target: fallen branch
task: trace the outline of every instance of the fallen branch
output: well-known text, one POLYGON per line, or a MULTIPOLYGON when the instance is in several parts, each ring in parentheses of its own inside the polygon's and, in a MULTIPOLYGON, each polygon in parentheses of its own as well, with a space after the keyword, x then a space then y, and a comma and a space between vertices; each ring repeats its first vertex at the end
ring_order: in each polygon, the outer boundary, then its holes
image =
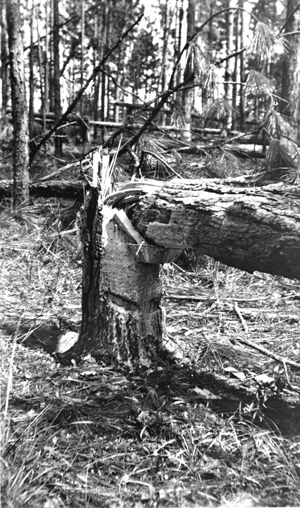
MULTIPOLYGON (((283 364, 283 365, 285 369, 285 365, 289 365, 295 368, 300 369, 300 364, 298 363, 278 355, 270 351, 262 346, 254 344, 250 341, 246 339, 242 338, 238 338, 237 340, 242 343, 250 347, 271 358, 278 362, 283 364)), ((241 321, 243 328, 246 333, 248 333, 248 327, 242 315, 237 303, 235 303, 234 308, 238 316, 241 321)))

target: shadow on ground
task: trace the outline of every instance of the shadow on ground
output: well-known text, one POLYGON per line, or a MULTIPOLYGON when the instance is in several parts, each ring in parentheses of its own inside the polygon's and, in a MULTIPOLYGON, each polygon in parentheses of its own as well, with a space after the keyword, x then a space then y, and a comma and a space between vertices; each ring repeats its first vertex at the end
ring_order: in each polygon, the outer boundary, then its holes
MULTIPOLYGON (((101 392, 105 395, 95 397, 93 390, 87 390, 87 397, 89 401, 87 405, 80 403, 80 410, 71 404, 69 409, 65 406, 58 409, 59 403, 55 401, 59 415, 59 419, 55 414, 51 415, 51 422, 68 422, 79 417, 78 412, 85 418, 95 418, 101 410, 102 404, 107 415, 110 409, 115 413, 121 411, 122 419, 127 416, 131 419, 136 410, 136 403, 131 403, 137 394, 139 401, 139 411, 141 405, 154 414, 169 411, 170 402, 177 399, 193 406, 204 405, 213 412, 225 419, 231 418, 236 421, 242 418, 259 426, 279 433, 285 437, 291 438, 300 435, 300 403, 286 401, 283 395, 270 396, 265 403, 260 405, 259 417, 253 418, 254 412, 247 415, 244 409, 254 404, 257 408, 258 402, 254 394, 243 388, 231 386, 226 380, 208 372, 202 372, 186 365, 179 365, 171 358, 166 357, 157 370, 140 373, 124 372, 128 382, 126 389, 112 388, 116 369, 111 365, 111 374, 107 386, 101 384, 101 392), (213 395, 215 397, 205 397, 205 390, 213 395)), ((10 325, 3 326, 3 332, 12 337, 16 331, 21 338, 23 346, 33 350, 42 350, 54 357, 55 352, 59 337, 63 332, 58 326, 45 324, 33 330, 27 323, 15 329, 10 325)), ((25 405, 29 411, 31 402, 29 397, 28 401, 15 399, 11 401, 13 405, 25 405)), ((93 381, 92 376, 88 381, 93 381)))

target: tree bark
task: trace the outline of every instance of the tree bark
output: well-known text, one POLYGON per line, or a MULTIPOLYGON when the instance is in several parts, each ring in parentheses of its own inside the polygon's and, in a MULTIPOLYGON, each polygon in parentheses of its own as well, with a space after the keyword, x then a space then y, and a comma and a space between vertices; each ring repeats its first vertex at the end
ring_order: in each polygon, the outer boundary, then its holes
POLYGON ((33 32, 34 10, 34 6, 32 3, 30 14, 30 38, 29 61, 29 102, 28 117, 28 121, 29 139, 32 139, 34 135, 34 101, 36 84, 34 78, 34 54, 35 48, 33 44, 33 32))
POLYGON ((111 220, 107 221, 101 217, 101 211, 97 209, 97 201, 94 189, 94 198, 90 196, 85 211, 85 221, 83 245, 82 319, 80 335, 76 350, 77 355, 81 357, 82 351, 89 351, 106 360, 116 359, 122 362, 126 362, 130 367, 134 365, 144 366, 157 359, 160 351, 162 339, 164 332, 164 318, 161 306, 162 290, 162 284, 159 275, 159 264, 145 264, 136 262, 135 254, 131 251, 128 239, 124 232, 111 220))
POLYGON ((299 64, 300 42, 300 38, 298 34, 300 14, 297 8, 298 4, 297 0, 287 0, 286 21, 284 28, 285 33, 295 32, 291 39, 292 40, 287 39, 289 56, 282 59, 282 100, 280 103, 281 112, 287 116, 299 128, 299 104, 300 100, 299 93, 299 64))
MULTIPOLYGON (((53 102, 54 106, 55 122, 58 123, 62 115, 61 102, 60 69, 60 42, 59 19, 59 0, 54 0, 53 3, 53 95, 54 93, 53 102)), ((58 157, 62 156, 63 149, 62 148, 63 144, 61 135, 58 133, 56 133, 55 140, 55 155, 58 157)))
POLYGON ((6 11, 6 4, 5 0, 0 0, 0 15, 1 37, 1 107, 2 119, 4 123, 4 127, 6 124, 6 118, 8 99, 8 53, 7 34, 6 11))
MULTIPOLYGON (((194 83, 194 79, 192 79, 189 84, 182 92, 182 105, 184 116, 184 122, 183 129, 181 132, 181 140, 185 142, 190 143, 192 139, 192 132, 191 127, 192 123, 192 114, 194 103, 194 96, 195 94, 193 85, 194 83)), ((195 18, 196 4, 195 0, 188 0, 187 17, 187 44, 193 38, 195 30, 195 18)), ((184 81, 189 81, 189 77, 193 74, 194 71, 192 61, 193 60, 191 52, 193 51, 193 47, 190 46, 187 51, 188 53, 186 65, 184 73, 184 81)))
MULTIPOLYGON (((85 58, 84 42, 85 34, 85 0, 81 0, 81 39, 80 44, 81 48, 80 69, 80 87, 82 88, 84 84, 84 70, 85 64, 84 66, 85 58)), ((80 115, 83 116, 84 112, 84 104, 83 97, 82 95, 80 102, 80 115)))
MULTIPOLYGON (((299 117, 300 111, 300 94, 299 89, 300 67, 300 40, 299 31, 300 15, 298 2, 295 0, 287 0, 286 22, 284 28, 285 33, 289 33, 294 32, 293 36, 287 38, 288 50, 288 58, 286 55, 282 60, 282 99, 279 103, 281 112, 289 121, 289 125, 284 121, 281 122, 278 137, 282 151, 287 153, 287 157, 282 166, 289 166, 298 168, 299 162, 300 121, 299 117)), ((269 152, 272 160, 273 156, 272 151, 272 144, 270 144, 269 152)), ((276 165, 276 151, 274 161, 276 165)), ((268 169, 273 169, 269 166, 268 169)))
MULTIPOLYGON (((130 366, 144 366, 158 359, 164 332, 164 315, 161 307, 162 285, 159 275, 159 263, 138 263, 135 249, 131 249, 127 235, 116 223, 113 219, 114 210, 106 206, 102 206, 104 180, 100 174, 92 180, 102 182, 101 186, 91 188, 87 197, 83 217, 82 240, 83 271, 82 286, 82 320, 79 339, 74 352, 76 357, 80 357, 85 350, 91 352, 97 357, 108 360, 114 359, 130 366)), ((104 163, 100 168, 102 173, 104 163)))
POLYGON ((24 66, 23 43, 21 33, 20 6, 18 0, 9 0, 7 2, 6 9, 9 45, 10 74, 12 107, 12 112, 14 135, 13 162, 13 175, 14 180, 13 189, 13 197, 14 207, 29 200, 29 163, 28 140, 28 114, 25 89, 24 74, 24 66))
POLYGON ((187 248, 196 249, 209 256, 228 265, 250 272, 259 271, 300 279, 300 207, 299 203, 300 191, 299 187, 280 184, 269 185, 261 188, 221 184, 219 180, 176 180, 169 181, 157 194, 145 196, 135 208, 132 221, 138 232, 148 241, 167 248, 187 248))

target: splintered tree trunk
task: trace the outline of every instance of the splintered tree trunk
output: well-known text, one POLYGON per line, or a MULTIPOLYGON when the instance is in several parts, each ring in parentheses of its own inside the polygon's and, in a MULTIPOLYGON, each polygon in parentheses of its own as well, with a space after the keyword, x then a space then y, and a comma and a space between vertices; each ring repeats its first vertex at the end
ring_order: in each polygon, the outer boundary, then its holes
MULTIPOLYGON (((115 211, 106 206, 102 206, 102 191, 93 187, 89 193, 84 210, 82 234, 83 254, 82 311, 82 325, 75 353, 80 357, 84 351, 89 351, 96 357, 108 360, 113 359, 131 366, 146 365, 156 360, 161 349, 165 325, 161 304, 162 294, 162 286, 159 274, 159 262, 152 257, 151 262, 137 262, 139 251, 144 251, 144 246, 134 243, 116 222, 113 217, 115 211)), ((141 261, 150 261, 144 258, 141 261)))

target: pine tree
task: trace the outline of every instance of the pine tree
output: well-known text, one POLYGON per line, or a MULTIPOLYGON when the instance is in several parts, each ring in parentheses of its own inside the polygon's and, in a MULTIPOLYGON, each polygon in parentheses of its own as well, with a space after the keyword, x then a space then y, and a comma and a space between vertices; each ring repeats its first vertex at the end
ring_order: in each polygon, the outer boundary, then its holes
POLYGON ((13 200, 14 206, 28 202, 29 198, 29 161, 28 138, 28 112, 24 76, 24 67, 23 44, 21 33, 21 27, 20 5, 19 0, 7 0, 6 8, 9 48, 10 73, 11 95, 14 143, 13 154, 13 200))

